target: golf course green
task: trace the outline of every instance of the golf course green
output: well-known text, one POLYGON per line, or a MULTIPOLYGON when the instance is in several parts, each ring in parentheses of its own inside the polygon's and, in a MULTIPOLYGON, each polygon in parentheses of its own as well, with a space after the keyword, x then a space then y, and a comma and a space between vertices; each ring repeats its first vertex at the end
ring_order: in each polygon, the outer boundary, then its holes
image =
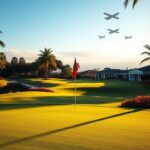
MULTIPOLYGON (((77 105, 74 104, 74 80, 54 79, 45 80, 33 78, 34 79, 20 79, 18 81, 32 85, 49 88, 55 92, 46 92, 32 91, 3 94, 0 95, 0 149, 3 150, 149 150, 150 146, 149 138, 150 140, 150 110, 138 108, 132 109, 120 107, 121 102, 128 98, 131 98, 140 95, 150 95, 150 89, 146 88, 139 82, 134 82, 114 80, 106 80, 78 79, 76 85, 77 89, 76 93, 77 99, 77 105)), ((8 81, 0 81, 4 83, 8 81)))

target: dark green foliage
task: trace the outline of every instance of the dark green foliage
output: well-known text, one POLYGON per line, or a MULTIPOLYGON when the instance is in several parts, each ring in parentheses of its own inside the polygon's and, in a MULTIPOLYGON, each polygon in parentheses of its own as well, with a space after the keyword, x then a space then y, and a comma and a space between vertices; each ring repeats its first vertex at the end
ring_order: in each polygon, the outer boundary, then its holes
MULTIPOLYGON (((4 42, 0 40, 0 45, 1 47, 5 47, 6 46, 4 42)), ((2 34, 3 33, 0 29, 0 34, 2 34)))
POLYGON ((3 52, 0 52, 0 71, 6 68, 7 63, 6 56, 3 52))
POLYGON ((148 45, 144 45, 144 47, 149 51, 145 51, 141 53, 141 55, 146 54, 148 57, 142 60, 140 64, 144 63, 142 62, 150 61, 150 46, 148 45))
POLYGON ((54 54, 52 54, 52 50, 50 49, 45 48, 44 50, 40 50, 40 52, 39 56, 37 60, 37 65, 39 69, 40 72, 42 70, 44 73, 44 78, 46 79, 48 78, 50 73, 52 70, 56 70, 57 68, 56 58, 54 54))
POLYGON ((62 77, 67 78, 71 78, 72 71, 72 67, 71 69, 70 65, 66 65, 62 67, 62 77))

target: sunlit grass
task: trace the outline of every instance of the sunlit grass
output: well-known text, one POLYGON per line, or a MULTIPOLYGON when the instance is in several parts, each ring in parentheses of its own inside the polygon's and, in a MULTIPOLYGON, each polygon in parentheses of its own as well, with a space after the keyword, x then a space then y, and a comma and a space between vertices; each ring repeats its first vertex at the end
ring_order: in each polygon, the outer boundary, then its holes
MULTIPOLYGON (((55 84, 57 85, 54 87, 49 87, 55 92, 36 92, 32 91, 24 92, 20 92, 5 94, 1 95, 1 98, 0 103, 4 103, 17 102, 17 99, 22 99, 22 103, 24 101, 29 101, 34 102, 34 98, 37 97, 41 98, 39 97, 58 96, 74 96, 74 90, 75 84, 71 82, 67 82, 67 80, 59 79, 41 80, 43 79, 31 79, 32 82, 31 83, 36 81, 41 82, 41 86, 43 82, 44 83, 55 84)), ((76 86, 77 90, 76 92, 76 96, 81 96, 86 92, 82 90, 77 89, 79 88, 90 87, 88 88, 100 87, 104 86, 104 83, 77 83, 76 86)))
POLYGON ((0 79, 0 87, 2 87, 6 85, 7 81, 8 80, 0 79))
POLYGON ((74 105, 66 106, 51 106, 31 108, 25 109, 5 110, 0 112, 0 147, 7 150, 12 149, 35 149, 39 150, 46 149, 67 150, 74 149, 72 150, 80 149, 78 150, 89 149, 95 150, 96 149, 107 149, 112 150, 116 149, 123 150, 129 149, 128 150, 136 149, 143 150, 148 150, 149 146, 150 146, 149 141, 150 132, 149 131, 150 128, 149 111, 139 110, 129 110, 118 108, 106 104, 102 106, 98 105, 93 106, 89 105, 77 105, 75 108, 74 105), (127 112, 127 114, 124 113, 127 112))
POLYGON ((48 80, 36 79, 28 79, 28 83, 33 84, 35 83, 42 86, 46 85, 47 88, 54 90, 54 92, 22 92, 3 94, 0 95, 0 149, 9 150, 19 150, 17 149, 26 150, 116 150, 149 150, 150 145, 149 141, 150 135, 150 118, 149 120, 150 110, 134 109, 128 109, 120 108, 120 102, 126 97, 131 97, 138 94, 149 93, 149 90, 145 88, 139 83, 134 83, 119 81, 101 81, 81 80, 77 82, 77 105, 74 105, 74 84, 73 80, 53 79, 48 80), (65 104, 63 105, 57 105, 59 104, 65 104))

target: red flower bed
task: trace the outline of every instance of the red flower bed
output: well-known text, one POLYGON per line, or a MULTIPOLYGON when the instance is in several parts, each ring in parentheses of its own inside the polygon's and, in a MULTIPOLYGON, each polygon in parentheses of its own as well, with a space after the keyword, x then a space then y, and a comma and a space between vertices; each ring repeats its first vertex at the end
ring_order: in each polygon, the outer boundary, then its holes
POLYGON ((150 108, 150 96, 138 96, 132 99, 128 99, 120 105, 123 107, 133 107, 146 108, 150 108))
POLYGON ((42 87, 36 87, 38 88, 33 87, 35 88, 30 88, 27 90, 32 91, 36 91, 49 92, 55 92, 53 90, 42 87))

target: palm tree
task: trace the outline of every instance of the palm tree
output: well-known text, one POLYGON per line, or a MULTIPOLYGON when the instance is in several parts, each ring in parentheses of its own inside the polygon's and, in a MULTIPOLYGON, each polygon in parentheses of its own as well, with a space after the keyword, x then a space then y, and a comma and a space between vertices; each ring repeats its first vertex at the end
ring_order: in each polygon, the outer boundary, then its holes
MULTIPOLYGON (((5 47, 5 43, 4 42, 0 40, 0 45, 1 47, 5 47)), ((0 29, 0 34, 2 34, 3 33, 0 29)))
POLYGON ((141 53, 141 55, 145 54, 149 56, 148 57, 142 60, 140 64, 141 64, 146 61, 150 60, 150 46, 148 45, 144 45, 144 47, 149 51, 145 51, 141 53))
POLYGON ((5 60, 6 62, 6 55, 2 52, 0 52, 0 60, 5 60))
POLYGON ((6 66, 7 62, 3 60, 0 60, 0 70, 2 70, 6 68, 6 66))
MULTIPOLYGON (((132 0, 132 9, 133 8, 134 8, 136 4, 137 4, 139 0, 132 0)), ((128 5, 129 1, 131 1, 131 0, 124 0, 124 7, 126 8, 128 5)))
MULTIPOLYGON (((7 63, 5 54, 2 52, 0 52, 0 70, 2 70, 6 68, 6 65, 7 63)), ((5 47, 5 43, 4 42, 0 40, 0 45, 1 47, 5 47)), ((2 34, 3 33, 0 29, 0 34, 2 34)))
POLYGON ((5 47, 5 43, 4 42, 0 40, 0 45, 1 47, 5 47))
POLYGON ((6 55, 2 52, 0 52, 0 70, 1 70, 5 69, 7 64, 6 55))
POLYGON ((56 57, 52 54, 52 50, 50 49, 45 48, 44 50, 40 50, 40 53, 37 61, 38 65, 38 68, 44 71, 44 75, 45 73, 44 78, 47 79, 48 77, 49 71, 52 70, 57 69, 56 57))

